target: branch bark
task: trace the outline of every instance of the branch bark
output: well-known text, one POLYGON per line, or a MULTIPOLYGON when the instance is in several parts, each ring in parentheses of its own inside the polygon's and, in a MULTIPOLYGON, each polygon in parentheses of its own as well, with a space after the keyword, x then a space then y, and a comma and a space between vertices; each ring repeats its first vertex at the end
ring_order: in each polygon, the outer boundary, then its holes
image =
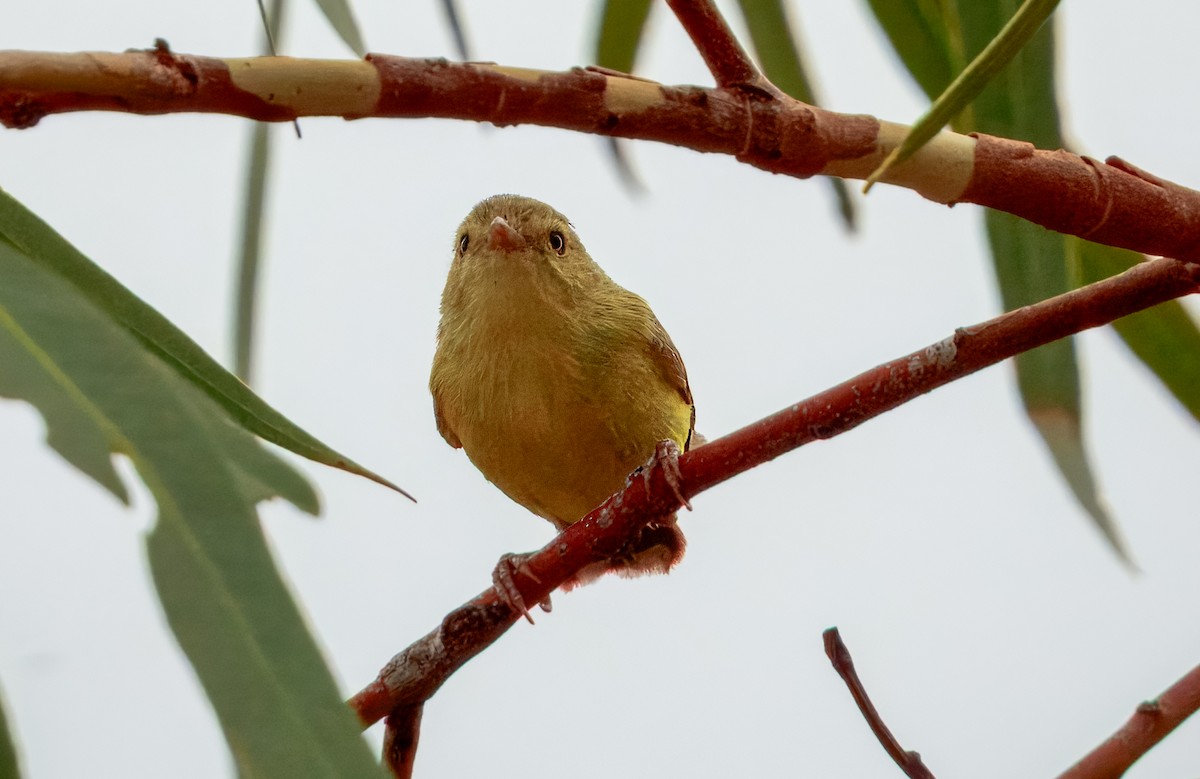
MULTIPOLYGON (((870 370, 813 397, 683 455, 679 460, 683 497, 691 497, 734 476, 810 442, 839 435, 872 418, 943 385, 1032 348, 1175 298, 1200 291, 1200 264, 1158 258, 1141 264, 1119 275, 970 327, 958 329, 949 338, 870 370)), ((430 698, 452 673, 502 635, 518 618, 490 588, 446 616, 438 627, 394 657, 371 683, 348 702, 366 726, 399 707, 415 706, 430 698)), ((658 469, 651 469, 647 478, 637 478, 528 559, 514 580, 526 603, 538 603, 588 563, 611 557, 643 528, 680 508, 680 500, 658 469)))
MULTIPOLYGON (((48 114, 86 110, 103 110, 150 114, 177 112, 225 113, 263 121, 289 121, 298 116, 387 117, 438 117, 491 122, 496 125, 535 124, 616 137, 650 140, 731 156, 765 170, 803 178, 820 175, 865 179, 900 140, 908 128, 871 117, 827 112, 780 94, 749 99, 744 89, 667 86, 643 79, 582 68, 551 72, 484 64, 373 55, 362 61, 309 60, 273 57, 226 59, 177 54, 160 48, 148 51, 64 54, 0 51, 0 122, 9 127, 31 127, 48 114)), ((1161 179, 1115 157, 1103 162, 1062 151, 1036 150, 1030 144, 988 136, 945 132, 882 179, 944 204, 973 203, 1008 212, 1054 230, 1148 254, 1200 262, 1200 193, 1161 179)))
POLYGON ((932 773, 924 764, 918 752, 904 749, 883 721, 857 674, 852 658, 836 627, 832 627, 823 632, 825 650, 834 668, 845 683, 861 713, 879 742, 897 765, 911 779, 936 779, 932 773))
POLYGON ((668 0, 668 4, 674 12, 713 75, 718 87, 729 89, 740 88, 758 92, 765 96, 778 96, 782 93, 763 76, 739 42, 711 0, 668 0))
POLYGON ((1200 666, 1196 666, 1155 700, 1140 704, 1129 721, 1111 737, 1061 775, 1059 779, 1116 779, 1124 775, 1133 764, 1191 715, 1200 709, 1200 666))

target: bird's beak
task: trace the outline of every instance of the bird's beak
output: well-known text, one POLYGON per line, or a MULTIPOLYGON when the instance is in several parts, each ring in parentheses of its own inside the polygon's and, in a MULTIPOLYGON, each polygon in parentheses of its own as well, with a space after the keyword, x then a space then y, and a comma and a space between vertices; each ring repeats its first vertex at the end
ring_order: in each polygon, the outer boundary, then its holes
POLYGON ((527 245, 524 237, 517 231, 501 216, 496 216, 490 224, 488 236, 488 243, 490 248, 509 252, 522 249, 527 245))

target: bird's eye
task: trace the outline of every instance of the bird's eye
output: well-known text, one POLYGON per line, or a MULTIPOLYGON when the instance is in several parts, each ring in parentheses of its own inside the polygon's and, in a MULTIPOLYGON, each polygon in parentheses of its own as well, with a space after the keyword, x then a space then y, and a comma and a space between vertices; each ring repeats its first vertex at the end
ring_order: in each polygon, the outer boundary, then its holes
POLYGON ((561 256, 565 253, 566 245, 566 241, 564 236, 560 231, 554 230, 549 235, 549 244, 552 249, 557 254, 561 256))
POLYGON ((458 242, 458 252, 460 256, 466 253, 469 243, 469 237, 467 233, 463 233, 458 242))

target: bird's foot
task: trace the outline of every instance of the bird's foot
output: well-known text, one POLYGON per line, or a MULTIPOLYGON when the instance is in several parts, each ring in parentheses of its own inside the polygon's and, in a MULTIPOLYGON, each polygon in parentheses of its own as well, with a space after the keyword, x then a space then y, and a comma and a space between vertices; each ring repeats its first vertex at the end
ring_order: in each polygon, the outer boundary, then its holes
MULTIPOLYGON (((541 581, 532 571, 526 563, 531 553, 509 553, 501 556, 493 572, 492 579, 499 599, 513 611, 523 615, 532 625, 534 621, 519 590, 515 584, 514 577, 518 572, 537 583, 541 581)), ((553 607, 548 594, 538 605, 545 612, 549 613, 553 607)))
POLYGON ((656 467, 661 468, 663 473, 664 479, 682 506, 691 511, 692 507, 688 499, 683 492, 682 477, 678 461, 680 454, 679 446, 671 439, 665 439, 656 443, 654 454, 646 464, 640 468, 646 490, 649 491, 651 475, 656 467))

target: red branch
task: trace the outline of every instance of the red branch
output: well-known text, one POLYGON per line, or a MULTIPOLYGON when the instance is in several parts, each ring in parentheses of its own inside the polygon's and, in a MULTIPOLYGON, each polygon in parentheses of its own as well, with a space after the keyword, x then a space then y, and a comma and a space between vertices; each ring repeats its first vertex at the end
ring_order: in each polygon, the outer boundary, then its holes
POLYGON ((852 658, 836 627, 831 627, 823 633, 825 651, 835 669, 846 685, 873 733, 895 763, 912 779, 935 779, 934 775, 923 763, 919 753, 905 750, 895 738, 882 719, 869 697, 856 672, 852 658))
MULTIPOLYGON (((497 125, 535 124, 609 136, 657 141, 701 151, 726 154, 767 171, 804 178, 819 174, 864 178, 883 158, 879 120, 868 116, 840 114, 809 106, 784 95, 748 100, 745 89, 672 86, 580 68, 565 72, 514 71, 486 65, 370 54, 366 63, 262 58, 236 64, 258 74, 254 93, 238 85, 226 60, 156 51, 115 54, 53 54, 0 51, 0 122, 10 127, 31 127, 47 114, 83 110, 107 110, 151 114, 174 112, 216 112, 266 121, 289 121, 300 115, 335 115, 347 117, 437 117, 490 122, 497 125), (300 94, 305 101, 283 105, 281 97, 300 94)), ((935 170, 902 183, 941 203, 969 202, 1005 211, 1052 229, 1147 254, 1200 262, 1200 193, 1159 179, 1113 157, 1106 163, 1061 151, 1039 151, 1027 143, 977 135, 973 155, 959 161, 969 170, 969 181, 946 190, 947 176, 935 170)))
POLYGON ((399 706, 387 716, 384 742, 382 752, 384 763, 396 779, 409 779, 413 774, 415 758, 420 732, 420 724, 423 713, 423 705, 399 706))
POLYGON ((1131 719, 1111 737, 1061 775, 1059 779, 1115 779, 1124 775, 1134 763, 1186 719, 1200 709, 1200 665, 1185 675, 1153 701, 1145 702, 1139 705, 1131 719))
MULTIPOLYGON (((949 338, 868 371, 811 398, 682 455, 679 462, 683 493, 687 498, 809 442, 841 434, 872 418, 949 382, 1046 343, 1108 322, 1173 298, 1200 291, 1200 264, 1158 259, 1142 263, 1117 276, 957 331, 949 338)), ((364 724, 371 724, 399 706, 418 704, 431 697, 455 670, 481 651, 519 618, 502 603, 491 588, 446 616, 438 627, 393 658, 370 685, 349 701, 364 724)), ((648 479, 637 478, 527 560, 528 577, 519 571, 514 580, 526 603, 538 603, 588 563, 611 556, 646 525, 677 510, 680 502, 657 468, 648 479)))
POLYGON ((748 88, 775 97, 781 93, 760 73, 711 0, 667 0, 669 5, 690 37, 715 79, 718 86, 724 88, 748 88))

